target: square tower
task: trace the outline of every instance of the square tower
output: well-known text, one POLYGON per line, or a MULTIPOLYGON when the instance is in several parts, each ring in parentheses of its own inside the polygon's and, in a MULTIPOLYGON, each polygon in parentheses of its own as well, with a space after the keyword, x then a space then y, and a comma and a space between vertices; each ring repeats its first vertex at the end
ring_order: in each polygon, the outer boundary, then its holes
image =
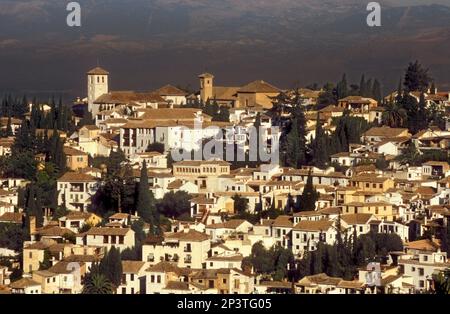
POLYGON ((91 113, 94 118, 98 112, 98 106, 94 106, 94 103, 97 98, 109 92, 108 85, 108 80, 109 72, 99 67, 97 67, 87 72, 87 82, 88 104, 88 109, 91 113))
POLYGON ((198 76, 200 80, 200 97, 202 102, 205 103, 210 99, 213 97, 213 81, 214 77, 212 74, 208 73, 204 73, 198 76))

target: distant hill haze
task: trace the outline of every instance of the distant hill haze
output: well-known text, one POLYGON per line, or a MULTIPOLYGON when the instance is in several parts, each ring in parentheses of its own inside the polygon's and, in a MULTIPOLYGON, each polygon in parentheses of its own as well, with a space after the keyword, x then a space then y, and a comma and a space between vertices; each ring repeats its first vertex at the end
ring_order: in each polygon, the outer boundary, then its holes
POLYGON ((0 67, 2 71, 0 78, 0 90, 53 93, 62 92, 71 97, 86 95, 85 71, 99 64, 111 72, 111 88, 115 90, 150 90, 171 83, 198 89, 197 75, 206 71, 214 73, 217 85, 239 86, 257 79, 263 79, 280 88, 287 88, 316 82, 337 81, 345 71, 350 82, 358 82, 362 73, 369 77, 375 77, 384 83, 384 93, 395 88, 409 61, 419 59, 430 71, 440 89, 450 90, 450 5, 447 0, 436 1, 400 0, 379 1, 382 7, 382 27, 371 28, 366 25, 367 1, 349 0, 120 0, 79 1, 82 8, 82 27, 73 29, 66 25, 66 3, 58 0, 0 1, 0 67))

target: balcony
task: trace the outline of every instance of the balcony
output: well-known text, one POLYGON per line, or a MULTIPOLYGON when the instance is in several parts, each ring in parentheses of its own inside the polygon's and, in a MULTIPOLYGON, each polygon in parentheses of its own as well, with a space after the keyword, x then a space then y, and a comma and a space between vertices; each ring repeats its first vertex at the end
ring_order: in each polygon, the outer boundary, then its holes
POLYGON ((184 259, 184 263, 188 263, 188 264, 192 262, 192 257, 190 256, 186 256, 184 259))

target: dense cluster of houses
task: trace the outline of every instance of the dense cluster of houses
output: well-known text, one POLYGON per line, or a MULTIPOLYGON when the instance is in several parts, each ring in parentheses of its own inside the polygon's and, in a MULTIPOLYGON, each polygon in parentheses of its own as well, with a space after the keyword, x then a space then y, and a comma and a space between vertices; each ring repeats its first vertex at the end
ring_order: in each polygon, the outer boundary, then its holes
MULTIPOLYGON (((432 275, 450 267, 440 239, 423 237, 437 228, 446 229, 450 220, 450 167, 447 162, 429 161, 414 167, 400 164, 398 159, 412 143, 420 151, 434 150, 449 151, 450 125, 444 130, 432 127, 411 135, 406 129, 383 126, 372 127, 361 136, 361 144, 351 144, 349 151, 332 155, 330 161, 347 170, 338 172, 337 167, 292 169, 273 164, 232 169, 230 163, 220 159, 168 162, 170 150, 181 148, 189 151, 197 149, 204 139, 216 137, 219 128, 235 128, 236 136, 231 141, 246 141, 245 131, 252 126, 258 113, 263 124, 271 126, 271 118, 264 113, 271 107, 271 99, 282 91, 265 81, 255 81, 240 87, 214 86, 214 75, 206 73, 199 76, 200 92, 191 94, 171 85, 146 93, 108 90, 109 73, 100 67, 88 72, 88 95, 86 102, 96 124, 80 127, 74 134, 64 134, 68 171, 57 180, 58 205, 68 209, 69 213, 55 221, 45 217, 44 226, 37 229, 35 219, 30 220, 30 240, 24 243, 20 268, 24 272, 21 280, 10 282, 11 267, 0 266, 0 293, 50 294, 55 293, 81 293, 82 280, 93 263, 98 262, 112 246, 122 251, 135 246, 135 233, 130 226, 138 217, 133 213, 116 213, 105 220, 89 211, 93 197, 99 188, 104 170, 90 167, 89 157, 108 156, 111 151, 122 150, 132 166, 137 180, 144 160, 148 169, 149 187, 156 199, 160 199, 168 192, 186 191, 190 196, 190 221, 170 220, 172 226, 160 236, 149 235, 142 245, 141 260, 122 260, 123 278, 117 289, 118 294, 221 293, 411 293, 432 290, 432 275), (291 251, 298 260, 308 252, 316 250, 319 243, 335 244, 339 225, 343 233, 361 235, 371 232, 397 234, 403 242, 405 250, 388 253, 386 264, 378 265, 379 269, 361 268, 353 280, 331 277, 323 273, 304 277, 295 282, 269 280, 255 273, 254 269, 242 266, 243 259, 251 254, 253 245, 260 242, 268 249, 277 244, 291 251), (291 200, 302 194, 308 175, 320 194, 314 210, 291 213, 253 223, 235 217, 235 195, 248 200, 248 213, 272 208, 285 209, 291 200), (217 122, 197 108, 182 108, 185 104, 213 99, 230 110, 230 122, 217 122), (385 170, 378 169, 373 165, 381 156, 389 163, 385 170), (153 143, 163 143, 164 153, 146 149, 153 143), (50 268, 41 271, 41 265, 50 253, 50 268), (373 272, 377 272, 378 278, 376 289, 370 279, 373 272), (94 226, 83 232, 85 224, 94 226)), ((341 116, 347 111, 370 122, 381 122, 383 109, 374 99, 357 96, 350 96, 316 112, 307 112, 307 139, 315 137, 315 123, 319 120, 327 131, 333 131, 332 119, 341 116)), ((18 188, 28 184, 24 179, 2 178, 0 182, 0 223, 23 224, 23 218, 18 203, 18 188)), ((443 109, 450 107, 450 93, 430 93, 425 100, 443 109)), ((301 89, 306 107, 316 103, 319 91, 301 89)), ((14 137, 0 139, 0 156, 10 155, 14 137)), ((13 259, 17 252, 0 247, 0 255, 13 259)), ((269 132, 264 139, 268 142, 281 135, 269 132)), ((12 122, 13 133, 20 126, 21 120, 12 122)))

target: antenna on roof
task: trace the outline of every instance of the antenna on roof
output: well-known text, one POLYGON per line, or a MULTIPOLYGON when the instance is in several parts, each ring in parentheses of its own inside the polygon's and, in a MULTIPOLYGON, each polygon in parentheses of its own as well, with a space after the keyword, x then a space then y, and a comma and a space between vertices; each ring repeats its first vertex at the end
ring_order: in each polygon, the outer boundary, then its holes
POLYGON ((101 66, 99 64, 99 58, 97 56, 97 67, 101 66))

